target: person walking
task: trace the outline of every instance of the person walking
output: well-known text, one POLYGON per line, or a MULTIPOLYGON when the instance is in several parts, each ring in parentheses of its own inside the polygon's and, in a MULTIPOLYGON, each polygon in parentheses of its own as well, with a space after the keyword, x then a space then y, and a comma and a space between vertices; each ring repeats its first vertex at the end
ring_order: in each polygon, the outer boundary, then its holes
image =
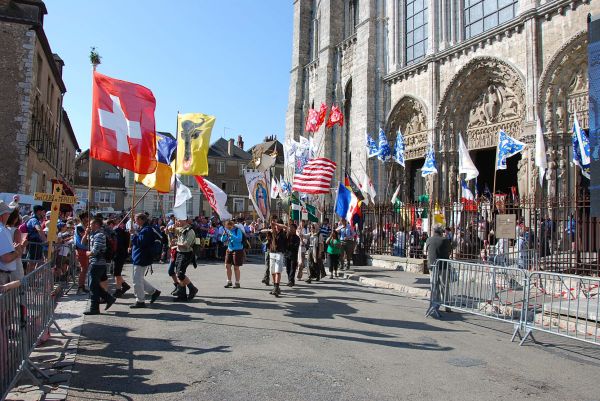
POLYGON ((78 294, 90 292, 86 288, 87 276, 89 264, 87 253, 88 249, 87 245, 83 243, 83 237, 88 226, 89 223, 88 212, 81 212, 78 216, 80 223, 76 225, 74 239, 75 237, 75 246, 78 262, 79 260, 80 269, 78 277, 78 294))
POLYGON ((314 280, 319 281, 321 277, 321 268, 322 260, 321 256, 322 252, 323 244, 322 238, 317 224, 313 223, 310 228, 310 233, 308 238, 307 257, 308 262, 309 276, 305 283, 310 283, 314 280))
POLYGON ((133 285, 136 302, 129 307, 132 308, 145 308, 145 294, 150 294, 150 304, 154 303, 162 293, 144 278, 146 271, 153 262, 153 250, 155 238, 154 231, 149 223, 148 218, 144 213, 139 213, 134 216, 137 229, 133 226, 130 228, 133 270, 133 285))
POLYGON ((303 276, 303 271, 306 265, 306 253, 308 244, 309 234, 309 230, 305 227, 305 223, 301 221, 296 231, 300 241, 299 245, 297 262, 298 266, 296 279, 301 280, 303 276))
POLYGON ((132 287, 126 282, 125 282, 122 276, 122 271, 126 260, 129 254, 130 242, 130 233, 125 228, 125 224, 122 221, 114 230, 116 238, 117 246, 113 261, 114 263, 114 273, 116 289, 114 296, 120 298, 132 287))
POLYGON ((191 301, 196 295, 198 291, 198 288, 194 286, 190 279, 186 275, 186 271, 190 264, 194 262, 195 256, 193 250, 193 246, 195 243, 196 235, 188 219, 176 221, 178 225, 176 246, 177 252, 175 266, 178 282, 178 288, 175 294, 175 301, 180 302, 191 301), (186 295, 186 286, 189 291, 189 295, 186 295))
POLYGON ((326 241, 327 249, 327 253, 329 260, 329 264, 330 278, 332 279, 338 275, 338 267, 340 259, 340 255, 342 252, 342 247, 341 242, 338 238, 338 233, 334 229, 326 241))
POLYGON ((288 278, 287 286, 292 287, 295 285, 295 280, 298 264, 299 251, 301 240, 297 233, 297 228, 296 224, 292 223, 288 226, 287 239, 287 248, 285 254, 285 258, 286 270, 288 278))
POLYGON ((272 234, 270 230, 266 230, 264 234, 264 239, 261 239, 262 246, 262 250, 265 255, 265 271, 261 282, 267 286, 271 285, 270 284, 271 273, 270 270, 270 255, 269 246, 271 242, 272 238, 272 234))
POLYGON ((233 221, 230 220, 225 223, 225 231, 221 239, 223 243, 227 244, 227 249, 225 255, 225 264, 227 280, 225 288, 232 288, 232 266, 235 274, 235 285, 233 288, 240 288, 240 266, 242 266, 244 261, 244 251, 242 242, 243 236, 243 231, 239 227, 235 225, 233 221))
POLYGON ((107 244, 106 243, 106 237, 103 231, 103 223, 102 219, 95 218, 90 224, 89 228, 85 232, 82 239, 84 244, 88 244, 89 249, 87 256, 89 261, 90 291, 90 299, 88 307, 84 314, 87 315, 95 315, 100 314, 99 305, 101 298, 106 300, 105 310, 107 310, 116 302, 116 298, 111 295, 102 287, 101 283, 107 280, 107 268, 105 256, 107 244))
MULTIPOLYGON (((427 258, 428 267, 432 273, 431 279, 432 285, 432 295, 431 299, 435 302, 440 304, 448 300, 449 295, 450 275, 451 273, 445 263, 437 265, 437 261, 441 259, 449 259, 452 248, 451 241, 444 236, 444 227, 440 224, 433 225, 433 235, 426 240, 424 248, 427 258), (435 270, 436 264, 438 268, 435 270)), ((446 312, 450 312, 450 308, 446 308, 446 312)), ((434 307, 436 312, 439 307, 434 307)))
POLYGON ((341 219, 340 223, 336 230, 339 234, 339 239, 341 240, 342 252, 340 255, 340 270, 349 270, 353 255, 356 243, 355 238, 356 234, 350 222, 346 221, 345 219, 341 219), (344 264, 344 258, 347 261, 344 264))
POLYGON ((271 231, 272 235, 270 247, 270 259, 269 263, 270 267, 273 285, 273 290, 269 293, 279 298, 281 292, 280 288, 281 274, 283 271, 285 260, 284 255, 288 248, 286 228, 281 219, 276 221, 272 221, 271 226, 271 231))

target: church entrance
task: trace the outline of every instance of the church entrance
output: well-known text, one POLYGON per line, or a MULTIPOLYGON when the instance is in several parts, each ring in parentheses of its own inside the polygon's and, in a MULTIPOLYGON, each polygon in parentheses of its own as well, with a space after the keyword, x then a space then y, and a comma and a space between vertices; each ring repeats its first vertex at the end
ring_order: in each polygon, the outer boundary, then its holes
MULTIPOLYGON (((477 179, 478 191, 480 195, 486 194, 489 189, 490 195, 493 190, 496 155, 497 147, 478 150, 471 152, 472 159, 479 172, 477 179)), ((521 159, 521 153, 507 159, 507 170, 498 170, 496 174, 496 193, 501 193, 510 195, 512 187, 518 188, 518 166, 521 159)))

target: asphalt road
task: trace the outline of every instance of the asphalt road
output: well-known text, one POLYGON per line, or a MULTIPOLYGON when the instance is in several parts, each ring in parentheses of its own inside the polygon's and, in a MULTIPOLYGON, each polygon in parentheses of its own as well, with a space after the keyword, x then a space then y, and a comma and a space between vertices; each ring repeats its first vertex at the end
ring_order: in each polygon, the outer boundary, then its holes
MULTIPOLYGON (((599 400, 600 396, 596 381, 600 370, 600 348, 555 337, 537 335, 544 344, 529 344, 522 347, 510 342, 511 326, 457 313, 446 315, 442 321, 423 317, 427 304, 423 301, 337 279, 283 289, 282 297, 276 300, 260 282, 262 265, 243 265, 241 289, 224 289, 225 276, 222 264, 212 264, 189 271, 200 291, 198 298, 188 304, 176 304, 165 294, 152 308, 131 310, 127 306, 134 302, 131 294, 101 316, 85 317, 68 400, 462 400, 599 400)), ((172 288, 164 265, 158 265, 149 279, 167 294, 172 288)))

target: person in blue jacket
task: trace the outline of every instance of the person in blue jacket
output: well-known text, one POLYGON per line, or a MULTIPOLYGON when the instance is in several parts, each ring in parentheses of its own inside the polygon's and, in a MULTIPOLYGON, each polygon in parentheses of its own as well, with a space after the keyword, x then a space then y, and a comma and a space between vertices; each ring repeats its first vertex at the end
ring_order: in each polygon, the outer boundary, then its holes
POLYGON ((239 227, 235 227, 234 221, 230 220, 225 223, 225 231, 222 236, 221 241, 228 246, 225 255, 225 264, 227 277, 227 281, 225 288, 232 288, 232 273, 231 267, 233 264, 236 283, 233 288, 240 288, 240 266, 243 265, 245 253, 243 245, 243 232, 239 227))
POLYGON ((133 286, 136 299, 136 303, 131 305, 130 308, 145 308, 145 294, 151 294, 150 303, 154 303, 161 293, 161 292, 145 279, 145 274, 146 270, 153 262, 153 247, 155 239, 154 231, 148 221, 148 216, 143 213, 135 214, 134 220, 136 224, 130 227, 131 238, 133 271, 133 286), (133 226, 137 225, 138 229, 133 226))

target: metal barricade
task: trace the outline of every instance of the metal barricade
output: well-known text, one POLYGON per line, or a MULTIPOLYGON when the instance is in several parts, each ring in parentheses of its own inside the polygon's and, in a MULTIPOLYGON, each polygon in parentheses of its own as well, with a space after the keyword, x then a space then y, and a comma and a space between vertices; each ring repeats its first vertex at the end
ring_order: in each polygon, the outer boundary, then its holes
POLYGON ((520 344, 522 345, 527 338, 532 336, 533 331, 541 331, 595 344, 600 346, 600 278, 588 277, 546 272, 534 272, 529 275, 528 286, 528 295, 531 311, 524 319, 525 335, 520 344))
POLYGON ((439 311, 441 307, 465 312, 501 321, 512 323, 515 329, 513 336, 520 335, 521 319, 526 313, 526 287, 527 275, 526 271, 516 268, 473 263, 451 260, 438 260, 431 273, 431 293, 430 304, 426 316, 435 315, 439 317, 439 311))
POLYGON ((20 288, 14 288, 0 294, 0 399, 4 399, 15 383, 23 366, 25 358, 24 351, 21 343, 24 328, 23 321, 22 308, 20 300, 20 288))

